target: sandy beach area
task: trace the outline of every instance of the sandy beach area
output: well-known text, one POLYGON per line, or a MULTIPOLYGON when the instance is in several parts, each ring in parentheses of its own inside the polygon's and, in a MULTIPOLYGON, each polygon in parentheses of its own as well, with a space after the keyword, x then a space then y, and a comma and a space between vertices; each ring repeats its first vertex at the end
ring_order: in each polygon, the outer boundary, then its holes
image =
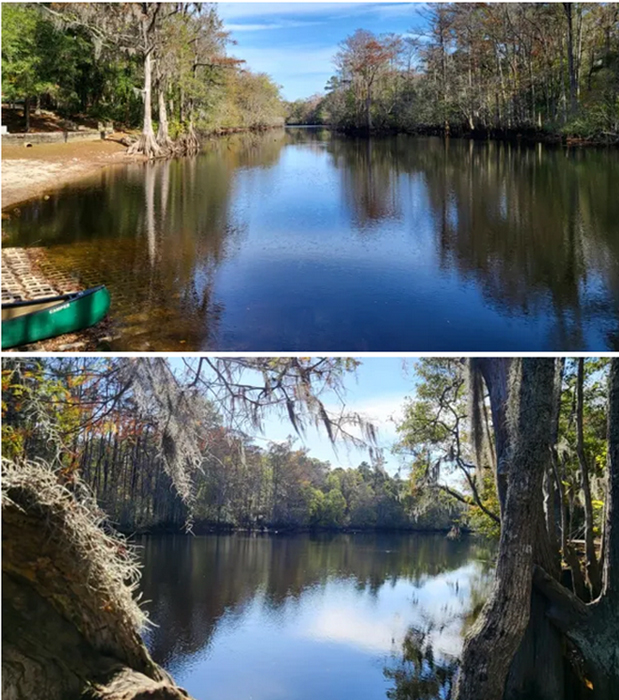
POLYGON ((126 147, 112 137, 104 141, 100 140, 66 143, 35 144, 30 147, 19 145, 2 146, 2 211, 7 210, 26 200, 45 195, 71 182, 89 175, 104 167, 123 163, 134 162, 135 158, 126 156, 126 147))

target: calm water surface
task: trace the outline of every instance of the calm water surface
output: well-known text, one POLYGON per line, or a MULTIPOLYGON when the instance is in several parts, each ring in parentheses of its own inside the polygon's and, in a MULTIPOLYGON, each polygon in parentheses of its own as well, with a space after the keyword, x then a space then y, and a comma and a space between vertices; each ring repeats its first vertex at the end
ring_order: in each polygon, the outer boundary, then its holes
POLYGON ((464 632, 488 594, 491 572, 489 551, 475 541, 451 542, 439 535, 337 535, 259 536, 237 535, 197 537, 166 536, 144 540, 144 571, 142 587, 155 626, 146 637, 153 656, 198 700, 343 700, 384 700, 388 697, 409 700, 445 697, 455 670, 464 632))
POLYGON ((346 138, 321 129, 290 129, 210 142, 198 158, 117 167, 27 206, 5 223, 6 245, 43 246, 55 267, 77 274, 84 285, 106 283, 112 292, 112 313, 120 334, 113 350, 416 351, 619 349, 619 158, 616 150, 580 150, 403 136, 366 140, 346 138))

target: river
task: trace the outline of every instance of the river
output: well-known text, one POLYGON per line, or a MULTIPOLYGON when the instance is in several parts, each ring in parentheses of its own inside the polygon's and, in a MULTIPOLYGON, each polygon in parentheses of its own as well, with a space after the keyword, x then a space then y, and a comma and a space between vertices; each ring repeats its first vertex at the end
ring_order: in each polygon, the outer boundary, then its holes
POLYGON ((210 140, 198 157, 114 167, 24 206, 4 224, 5 245, 41 247, 56 270, 75 274, 84 286, 106 283, 112 294, 112 315, 118 334, 111 350, 348 351, 559 351, 619 349, 619 158, 616 150, 582 149, 407 136, 361 139, 345 137, 325 129, 293 128, 210 140))
POLYGON ((471 538, 456 543, 441 535, 399 534, 233 535, 148 537, 142 541, 143 571, 142 590, 152 621, 156 624, 145 635, 152 654, 196 700, 317 700, 375 700, 444 697, 453 679, 464 633, 487 596, 493 572, 489 548, 471 538))

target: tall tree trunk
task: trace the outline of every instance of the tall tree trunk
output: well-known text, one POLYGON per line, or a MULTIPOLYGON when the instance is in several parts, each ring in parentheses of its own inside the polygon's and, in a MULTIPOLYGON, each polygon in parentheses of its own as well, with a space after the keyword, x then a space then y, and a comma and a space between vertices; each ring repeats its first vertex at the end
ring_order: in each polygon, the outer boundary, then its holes
POLYGON ((550 450, 550 429, 554 372, 554 361, 549 359, 525 358, 512 361, 509 392, 508 425, 512 444, 506 504, 502 522, 501 536, 494 589, 491 596, 465 642, 462 657, 462 664, 456 687, 456 697, 460 700, 501 700, 510 666, 522 639, 529 620, 535 540, 542 509, 535 507, 541 493, 543 475, 550 450))
POLYGON ((156 140, 161 149, 166 152, 172 152, 174 148, 174 144, 169 135, 169 126, 168 122, 164 86, 160 83, 158 94, 158 103, 159 125, 156 140))
POLYGON ((371 85, 369 85, 367 89, 365 109, 366 113, 366 127, 369 133, 372 129, 371 103, 371 85))
POLYGON ((568 65, 570 92, 570 116, 575 116, 578 107, 577 102, 577 77, 574 57, 573 8, 573 3, 563 3, 565 13, 567 21, 567 41, 568 65))
POLYGON ((142 93, 144 110, 143 121, 143 129, 140 137, 137 142, 128 149, 128 154, 142 154, 150 158, 159 157, 163 155, 154 133, 152 118, 152 81, 153 59, 153 48, 149 39, 149 32, 150 18, 148 12, 144 11, 141 17, 144 52, 144 85, 142 93))
POLYGON ((24 109, 25 125, 25 129, 26 133, 30 133, 30 122, 31 108, 30 97, 26 97, 24 101, 24 109))
MULTIPOLYGON (((531 611, 527 628, 510 667, 505 689, 505 699, 534 697, 538 700, 563 700, 565 696, 565 684, 563 644, 562 635, 545 616, 545 597, 534 588, 531 593, 531 611)), ((537 533, 535 537, 534 560, 556 579, 560 578, 560 557, 558 541, 555 534, 554 483, 551 460, 549 458, 544 475, 544 514, 540 513, 542 498, 537 499, 535 520, 537 524, 537 533)), ((552 410, 550 421, 550 444, 553 451, 558 437, 563 360, 556 360, 553 385, 552 410)))
POLYGON ((557 447, 559 432, 559 424, 562 382, 565 363, 565 359, 559 358, 556 363, 554 403, 551 438, 552 443, 551 452, 551 466, 554 482, 555 494, 557 494, 556 505, 559 514, 560 530, 560 550, 564 560, 571 570, 572 590, 579 598, 584 599, 585 595, 585 585, 579 559, 576 553, 569 542, 569 520, 565 501, 564 472, 564 467, 561 463, 557 447))
POLYGON ((595 549, 593 523, 593 509, 588 470, 584 447, 584 430, 583 423, 584 401, 583 397, 584 381, 584 358, 580 358, 578 362, 577 383, 577 452, 581 475, 585 517, 585 546, 587 582, 590 593, 592 599, 596 598, 601 589, 601 578, 595 549))
POLYGON ((479 368, 489 393, 492 418, 495 437, 496 469, 496 476, 498 496, 501 514, 504 512, 507 490, 507 477, 509 450, 509 436, 506 418, 506 412, 508 393, 508 380, 511 362, 511 358, 476 358, 475 362, 479 368))
POLYGON ((606 515, 603 546, 604 550, 603 590, 603 595, 610 598, 616 606, 619 599, 619 358, 612 358, 609 375, 608 426, 607 486, 606 515))

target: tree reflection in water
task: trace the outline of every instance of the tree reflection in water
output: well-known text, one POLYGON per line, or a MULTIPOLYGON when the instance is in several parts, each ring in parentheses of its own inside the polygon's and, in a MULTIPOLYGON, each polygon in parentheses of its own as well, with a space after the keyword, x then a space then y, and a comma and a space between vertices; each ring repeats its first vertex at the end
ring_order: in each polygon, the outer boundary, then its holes
POLYGON ((124 350, 387 350, 594 350, 619 348, 619 199, 615 195, 619 161, 610 151, 406 136, 364 139, 346 137, 326 130, 295 129, 210 140, 200 156, 107 170, 67 188, 47 200, 33 201, 3 223, 4 245, 43 247, 41 254, 58 272, 77 274, 81 285, 107 284, 113 297, 111 315, 120 328, 113 349, 124 350))
POLYGON ((459 663, 457 658, 446 656, 435 657, 433 646, 426 632, 420 629, 410 628, 406 635, 402 647, 402 655, 397 666, 392 668, 387 667, 384 671, 386 677, 394 681, 394 687, 386 693, 389 700, 449 700, 452 696, 452 692, 459 663))
MULTIPOLYGON (((407 534, 387 533, 345 534, 251 535, 238 533, 233 535, 193 537, 179 536, 149 537, 143 541, 144 569, 141 591, 155 626, 146 632, 149 651, 195 698, 227 700, 250 696, 257 700, 278 698, 336 700, 349 696, 359 700, 378 700, 393 683, 382 671, 387 663, 393 671, 402 657, 402 642, 412 656, 414 637, 407 629, 424 629, 426 646, 432 645, 433 669, 439 673, 445 659, 457 659, 463 634, 485 592, 484 586, 491 576, 491 547, 473 538, 451 541, 441 534, 407 534)), ((410 661, 397 676, 403 687, 410 661)))
POLYGON ((410 626, 398 651, 392 654, 392 663, 383 669, 384 676, 393 682, 393 687, 387 691, 388 700, 451 700, 460 663, 459 655, 441 650, 440 637, 447 626, 460 625, 460 636, 461 642, 479 614, 489 594, 492 583, 492 569, 488 560, 480 572, 469 581, 470 589, 467 597, 463 599, 467 605, 464 610, 438 623, 429 616, 424 626, 410 626))

